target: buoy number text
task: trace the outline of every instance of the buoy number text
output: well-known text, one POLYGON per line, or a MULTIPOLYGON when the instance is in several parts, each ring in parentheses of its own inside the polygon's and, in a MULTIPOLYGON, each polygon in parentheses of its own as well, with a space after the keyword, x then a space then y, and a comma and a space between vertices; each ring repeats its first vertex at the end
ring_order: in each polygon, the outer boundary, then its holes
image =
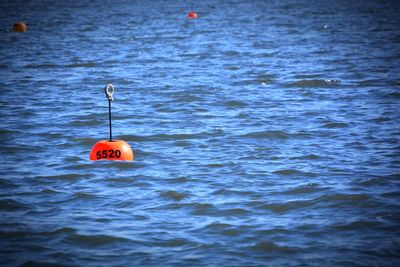
POLYGON ((114 150, 110 149, 112 150, 107 150, 97 151, 96 154, 97 159, 115 158, 120 158, 121 156, 121 151, 119 150, 114 150))

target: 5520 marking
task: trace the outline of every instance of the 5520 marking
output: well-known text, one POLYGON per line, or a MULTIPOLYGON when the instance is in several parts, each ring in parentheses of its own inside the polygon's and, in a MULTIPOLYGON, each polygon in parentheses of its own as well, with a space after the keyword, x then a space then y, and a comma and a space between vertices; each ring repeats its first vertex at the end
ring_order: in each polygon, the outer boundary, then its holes
POLYGON ((119 150, 115 150, 109 149, 111 150, 107 150, 97 151, 96 155, 97 159, 117 158, 120 158, 121 156, 121 151, 119 150))

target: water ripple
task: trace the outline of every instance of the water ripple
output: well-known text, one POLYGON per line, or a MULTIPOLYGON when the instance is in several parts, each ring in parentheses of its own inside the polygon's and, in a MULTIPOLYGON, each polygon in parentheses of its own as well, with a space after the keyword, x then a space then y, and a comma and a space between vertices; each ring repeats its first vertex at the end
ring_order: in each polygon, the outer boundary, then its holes
MULTIPOLYGON (((399 185, 400 118, 399 67, 399 4, 395 1, 226 1, 216 0, 174 3, 170 1, 19 1, 19 16, 29 25, 26 33, 12 32, 6 19, 1 21, 0 64, 0 123, 1 151, 0 172, 0 266, 360 266, 400 266, 398 247, 400 194, 399 185), (113 137, 129 142, 135 154, 134 162, 89 161, 89 153, 95 143, 108 138, 108 103, 104 94, 104 85, 110 81, 116 88, 112 105, 113 137), (199 13, 198 19, 187 19, 187 13, 193 10, 199 13)), ((15 5, 0 1, 1 18, 16 17, 15 5)))

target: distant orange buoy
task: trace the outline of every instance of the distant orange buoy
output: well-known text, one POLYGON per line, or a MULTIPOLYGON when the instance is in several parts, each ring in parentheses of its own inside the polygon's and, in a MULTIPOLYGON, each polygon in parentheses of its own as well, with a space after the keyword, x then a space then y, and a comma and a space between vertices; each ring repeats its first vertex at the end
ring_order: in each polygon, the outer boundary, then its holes
POLYGON ((107 140, 101 140, 94 145, 91 151, 90 156, 90 160, 134 160, 134 156, 131 148, 128 143, 122 140, 115 140, 111 141, 107 140))
POLYGON ((198 14, 195 12, 191 12, 189 13, 188 13, 187 17, 193 19, 198 18, 198 14))
POLYGON ((90 154, 90 160, 127 160, 131 161, 134 160, 134 155, 131 148, 128 143, 122 140, 112 140, 112 135, 111 112, 111 103, 114 99, 113 98, 114 88, 112 84, 107 84, 105 88, 105 93, 109 103, 109 133, 110 135, 109 140, 102 140, 97 142, 93 147, 90 154))
POLYGON ((27 31, 27 27, 25 23, 21 21, 16 22, 13 26, 13 31, 16 32, 25 32, 27 31))

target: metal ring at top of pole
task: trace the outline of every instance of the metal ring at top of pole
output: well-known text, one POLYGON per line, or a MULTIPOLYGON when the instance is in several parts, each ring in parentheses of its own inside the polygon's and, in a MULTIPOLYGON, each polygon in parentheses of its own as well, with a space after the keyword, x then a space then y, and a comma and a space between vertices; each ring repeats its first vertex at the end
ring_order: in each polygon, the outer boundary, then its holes
POLYGON ((105 92, 106 96, 109 101, 113 101, 114 99, 113 100, 113 95, 115 91, 115 90, 114 86, 110 83, 108 84, 107 84, 105 88, 105 92))

